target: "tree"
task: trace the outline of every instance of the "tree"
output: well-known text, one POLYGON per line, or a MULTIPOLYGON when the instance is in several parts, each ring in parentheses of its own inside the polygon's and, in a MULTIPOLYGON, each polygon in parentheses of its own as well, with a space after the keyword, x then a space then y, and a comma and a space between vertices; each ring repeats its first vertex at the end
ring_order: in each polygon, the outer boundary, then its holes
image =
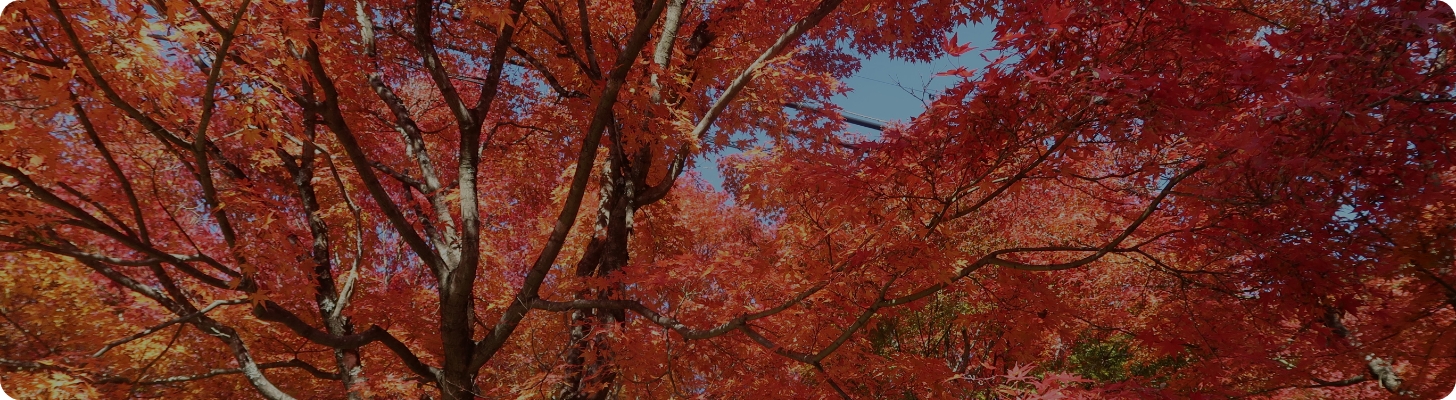
POLYGON ((6 389, 21 396, 51 394, 304 397, 559 398, 713 397, 984 398, 1003 396, 1189 397, 1442 396, 1456 383, 1456 234, 1456 77, 1451 12, 1422 2, 949 1, 354 1, 152 0, 134 3, 31 1, 10 6, 0 41, 5 136, 0 141, 0 339, 6 389), (854 54, 883 52, 910 61, 973 51, 947 32, 974 21, 995 21, 988 68, 946 71, 960 82, 934 98, 924 114, 869 138, 847 134, 829 99, 859 66, 854 54), (715 190, 690 170, 721 154, 726 190, 715 190))

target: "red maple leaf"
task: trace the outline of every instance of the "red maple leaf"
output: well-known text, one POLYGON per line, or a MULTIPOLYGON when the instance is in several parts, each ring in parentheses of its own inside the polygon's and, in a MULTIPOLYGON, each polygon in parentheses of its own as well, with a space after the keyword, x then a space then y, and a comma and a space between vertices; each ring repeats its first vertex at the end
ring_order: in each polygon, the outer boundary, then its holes
POLYGON ((958 76, 966 78, 970 78, 975 76, 976 70, 974 69, 968 69, 964 67, 958 67, 955 69, 946 71, 935 74, 935 76, 958 76))
POLYGON ((941 44, 943 49, 951 56, 959 56, 976 48, 969 45, 971 43, 962 44, 958 44, 958 33, 949 37, 944 38, 941 44))

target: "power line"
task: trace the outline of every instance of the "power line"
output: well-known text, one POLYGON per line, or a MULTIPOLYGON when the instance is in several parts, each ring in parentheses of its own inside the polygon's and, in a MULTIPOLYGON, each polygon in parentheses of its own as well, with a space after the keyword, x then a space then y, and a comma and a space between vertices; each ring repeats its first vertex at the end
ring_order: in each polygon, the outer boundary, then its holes
MULTIPOLYGON (((855 116, 845 115, 839 115, 845 122, 879 131, 883 131, 884 125, 886 121, 854 113, 844 112, 855 116)), ((822 115, 829 115, 830 113, 821 109, 796 102, 784 103, 785 107, 797 110, 818 113, 822 115)))

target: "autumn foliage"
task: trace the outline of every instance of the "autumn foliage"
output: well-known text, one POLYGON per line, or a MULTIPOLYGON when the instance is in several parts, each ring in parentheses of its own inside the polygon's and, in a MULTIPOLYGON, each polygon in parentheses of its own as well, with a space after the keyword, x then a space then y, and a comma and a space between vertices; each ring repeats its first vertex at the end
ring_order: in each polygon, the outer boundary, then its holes
POLYGON ((417 0, 163 0, 129 1, 24 0, 8 7, 0 24, 0 386, 18 398, 685 398, 1441 398, 1456 386, 1456 20, 1435 1, 911 0, 417 0), (910 60, 980 54, 990 65, 941 73, 956 83, 931 101, 923 114, 869 137, 849 133, 831 102, 866 53, 910 60), (996 24, 994 42, 972 43, 951 32, 975 22, 996 24), (693 172, 715 168, 725 177, 721 191, 693 172))

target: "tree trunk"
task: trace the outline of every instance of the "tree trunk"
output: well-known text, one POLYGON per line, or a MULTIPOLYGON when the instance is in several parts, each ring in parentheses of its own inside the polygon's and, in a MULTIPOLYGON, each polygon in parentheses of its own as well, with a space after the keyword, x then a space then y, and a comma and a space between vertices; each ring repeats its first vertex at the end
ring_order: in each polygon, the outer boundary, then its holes
MULTIPOLYGON (((626 265, 629 259, 628 246, 632 232, 633 215, 636 208, 634 201, 652 160, 650 152, 640 149, 629 162, 619 138, 614 134, 611 138, 610 153, 606 168, 600 180, 601 194, 594 234, 577 266, 576 276, 581 277, 604 277, 626 265)), ((625 323, 626 317, 623 310, 588 309, 571 312, 570 349, 567 355, 567 378, 557 396, 562 399, 598 400, 607 398, 616 386, 617 375, 613 361, 615 357, 610 332, 620 323, 625 323)), ((611 299, 621 288, 617 285, 612 287, 588 289, 576 293, 576 299, 611 299)))

